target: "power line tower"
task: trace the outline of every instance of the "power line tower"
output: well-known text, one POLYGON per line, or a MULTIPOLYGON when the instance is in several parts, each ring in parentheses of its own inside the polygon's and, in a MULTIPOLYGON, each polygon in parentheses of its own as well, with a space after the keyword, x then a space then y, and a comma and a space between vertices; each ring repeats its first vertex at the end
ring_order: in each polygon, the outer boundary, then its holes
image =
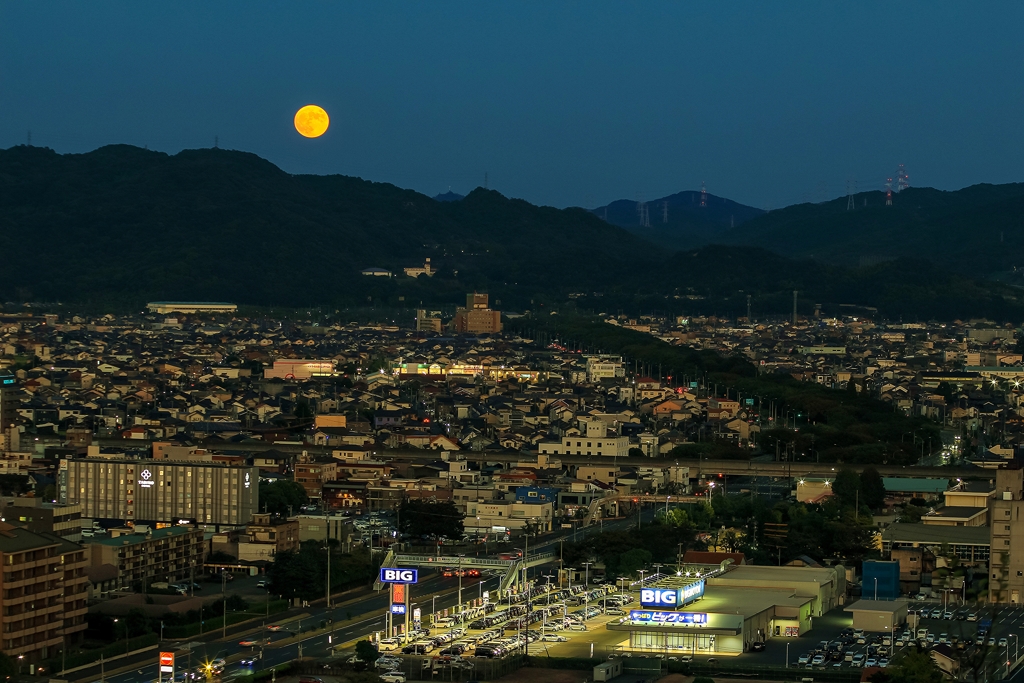
POLYGON ((667 200, 662 202, 663 206, 662 205, 663 213, 662 217, 663 219, 663 223, 666 224, 668 223, 668 204, 667 200))
POLYGON ((888 178, 885 184, 886 190, 886 206, 892 206, 892 188, 893 180, 892 178, 888 178))
POLYGON ((707 197, 706 186, 704 181, 702 181, 701 186, 700 203, 700 207, 706 207, 707 203, 706 201, 707 197))
POLYGON ((847 179, 847 211, 853 210, 855 208, 854 203, 854 196, 856 193, 856 181, 852 179, 847 179))
POLYGON ((896 193, 909 188, 909 176, 905 169, 905 165, 901 163, 898 165, 896 185, 896 193))
POLYGON ((646 202, 645 202, 642 194, 638 194, 637 205, 638 222, 640 227, 650 227, 649 220, 649 211, 646 202))

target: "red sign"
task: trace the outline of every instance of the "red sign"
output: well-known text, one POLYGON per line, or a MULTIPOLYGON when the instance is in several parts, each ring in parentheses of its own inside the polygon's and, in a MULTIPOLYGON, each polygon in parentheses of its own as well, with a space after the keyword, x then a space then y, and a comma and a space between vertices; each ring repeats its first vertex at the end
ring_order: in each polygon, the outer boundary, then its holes
POLYGON ((160 652, 159 655, 160 666, 173 666, 174 662, 174 652, 160 652))
POLYGON ((406 586, 403 584, 391 584, 392 590, 392 603, 396 604, 400 603, 404 604, 406 601, 406 586))

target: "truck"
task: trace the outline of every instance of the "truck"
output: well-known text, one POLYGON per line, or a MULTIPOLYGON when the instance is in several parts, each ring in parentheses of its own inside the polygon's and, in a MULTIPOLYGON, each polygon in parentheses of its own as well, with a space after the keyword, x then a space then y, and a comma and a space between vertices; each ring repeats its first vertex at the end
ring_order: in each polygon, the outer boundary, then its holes
POLYGON ((991 618, 983 618, 978 623, 978 627, 977 631, 979 636, 986 635, 990 632, 992 624, 991 618))

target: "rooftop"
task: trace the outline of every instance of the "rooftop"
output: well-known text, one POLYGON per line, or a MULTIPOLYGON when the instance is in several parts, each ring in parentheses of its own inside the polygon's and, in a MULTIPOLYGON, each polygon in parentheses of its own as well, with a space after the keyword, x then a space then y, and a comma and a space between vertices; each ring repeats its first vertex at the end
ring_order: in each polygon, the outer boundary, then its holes
POLYGON ((920 543, 928 545, 945 543, 963 545, 990 546, 990 529, 986 526, 973 527, 932 525, 905 523, 895 523, 882 532, 883 541, 892 542, 907 542, 920 543))
POLYGON ((90 544, 99 544, 111 546, 117 546, 137 544, 152 540, 157 540, 170 537, 179 536, 189 533, 192 529, 188 527, 178 526, 174 526, 156 530, 146 533, 136 533, 126 534, 110 538, 100 538, 89 541, 90 544))

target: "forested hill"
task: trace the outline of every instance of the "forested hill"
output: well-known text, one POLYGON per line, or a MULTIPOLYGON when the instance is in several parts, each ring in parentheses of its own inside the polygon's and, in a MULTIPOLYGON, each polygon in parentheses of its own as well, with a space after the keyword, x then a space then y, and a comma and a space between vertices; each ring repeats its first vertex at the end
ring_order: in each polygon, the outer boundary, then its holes
POLYGON ((620 199, 592 210, 594 214, 611 223, 624 228, 644 238, 673 249, 691 248, 718 241, 720 236, 730 229, 763 214, 763 210, 741 204, 726 198, 708 194, 704 195, 704 206, 700 191, 684 191, 646 202, 643 207, 646 221, 641 221, 641 205, 639 201, 620 199))
MULTIPOLYGON (((876 307, 883 316, 946 319, 983 316, 1019 322, 1024 316, 1017 289, 965 276, 960 269, 908 259, 865 267, 850 267, 808 258, 791 258, 751 246, 710 246, 682 251, 660 247, 583 209, 542 208, 480 187, 459 201, 440 201, 413 191, 345 176, 290 175, 253 154, 217 149, 189 150, 172 155, 117 144, 85 154, 60 155, 48 149, 22 146, 0 151, 0 245, 5 261, 0 273, 0 302, 56 302, 137 308, 148 300, 223 300, 258 306, 453 306, 471 290, 488 291, 498 309, 744 315, 748 295, 756 317, 789 313, 794 288, 806 313, 818 302, 826 315, 843 313, 840 304, 876 307), (438 274, 411 279, 403 274, 404 267, 421 266, 428 257, 438 274), (361 275, 365 268, 384 268, 396 275, 390 278, 361 275)), ((789 227, 778 216, 816 214, 823 233, 841 213, 816 205, 753 218, 732 233, 738 240, 747 225, 789 227)), ((990 190, 989 207, 1012 199, 996 197, 1008 187, 990 190)), ((971 254, 970 240, 957 242, 965 259, 971 254)), ((905 205, 913 195, 909 191, 898 196, 905 205)))
POLYGON ((407 300, 458 300, 459 294, 476 288, 525 293, 585 288, 609 287, 608 274, 627 270, 634 255, 651 252, 651 245, 581 209, 557 210, 506 198, 494 191, 478 189, 460 201, 441 202, 416 192, 345 176, 290 175, 253 154, 217 149, 187 150, 173 156, 117 144, 79 155, 60 155, 48 149, 22 146, 0 151, 0 246, 7 260, 0 274, 0 297, 4 299, 141 301, 154 298, 224 300, 255 304, 354 303, 389 294, 397 285, 359 274, 363 268, 380 267, 401 274, 404 267, 421 265, 428 256, 439 275, 405 283, 407 300))
POLYGON ((1024 268, 1024 183, 999 185, 981 184, 950 192, 926 188, 910 188, 893 195, 891 206, 885 205, 885 192, 860 193, 854 196, 852 211, 846 197, 818 204, 795 205, 759 216, 723 234, 720 243, 765 247, 777 252, 850 266, 865 265, 901 258, 926 259, 968 274, 979 275, 1024 268))

